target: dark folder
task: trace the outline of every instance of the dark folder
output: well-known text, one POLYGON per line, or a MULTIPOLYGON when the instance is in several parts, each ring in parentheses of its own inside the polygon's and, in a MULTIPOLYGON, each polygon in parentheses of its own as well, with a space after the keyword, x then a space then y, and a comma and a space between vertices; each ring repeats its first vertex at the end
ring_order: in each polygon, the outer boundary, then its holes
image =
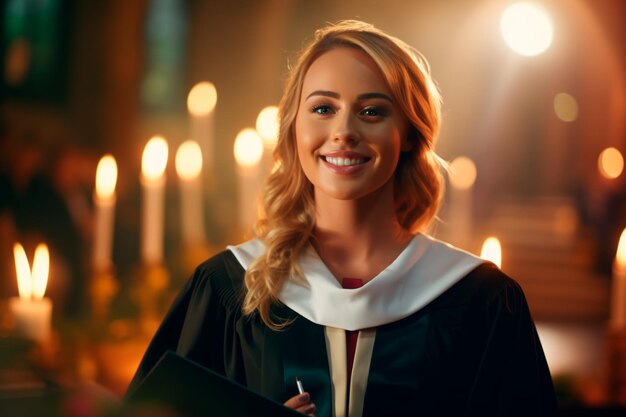
POLYGON ((173 352, 167 351, 146 377, 127 399, 126 407, 155 407, 174 411, 185 417, 205 416, 224 417, 250 416, 261 417, 302 417, 300 413, 285 407, 281 404, 270 399, 262 396, 244 386, 232 381, 221 375, 173 352))

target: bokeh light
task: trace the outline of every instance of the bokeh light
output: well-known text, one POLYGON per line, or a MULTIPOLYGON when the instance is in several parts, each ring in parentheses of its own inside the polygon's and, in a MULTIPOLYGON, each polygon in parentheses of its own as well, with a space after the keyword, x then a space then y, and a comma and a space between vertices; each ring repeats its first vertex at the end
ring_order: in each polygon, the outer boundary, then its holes
POLYGON ((234 154, 236 162, 243 167, 252 167, 259 163, 263 154, 263 141, 261 137, 257 132, 257 131, 251 128, 246 128, 239 132, 235 140, 234 147, 234 154))
POLYGON ((484 259, 492 262, 499 267, 501 267, 502 261, 502 253, 500 241, 495 237, 488 237, 483 244, 480 257, 484 259))
POLYGON ((117 180, 117 175, 118 173, 116 161, 112 155, 107 154, 101 158, 97 166, 96 173, 96 195, 102 199, 108 199, 114 194, 117 180))
POLYGON ((198 177, 202 169, 203 162, 201 149, 198 143, 192 140, 187 140, 180 145, 175 156, 175 163, 176 171, 179 177, 186 180, 191 180, 198 177))
POLYGON ((216 105, 217 99, 217 92, 215 87, 212 83, 204 81, 197 84, 190 90, 187 100, 187 106, 190 113, 195 116, 205 116, 212 112, 216 105))
POLYGON ((571 95, 566 93, 557 93, 554 98, 554 110, 557 117, 561 120, 565 122, 571 122, 575 121, 578 117, 578 103, 576 99, 571 95))
POLYGON ((474 185, 477 175, 477 170, 473 161, 467 157, 461 156, 454 159, 450 164, 450 179, 452 187, 459 189, 469 189, 474 185))
POLYGON ((624 167, 624 159, 620 151, 613 147, 611 147, 602 151, 599 156, 598 161, 598 167, 600 174, 604 177, 608 179, 614 179, 618 177, 622 174, 624 167))
POLYGON ((279 129, 278 110, 278 106, 267 106, 260 112, 256 120, 256 129, 261 136, 268 147, 273 148, 277 141, 279 129))
POLYGON ((502 14, 500 23, 502 34, 506 43, 512 50, 521 55, 528 56, 532 56, 540 54, 549 48, 552 42, 553 36, 553 30, 551 21, 545 11, 532 3, 521 2, 509 6, 502 14))
POLYGON ((144 177, 149 180, 155 180, 162 176, 166 168, 168 156, 168 146, 166 141, 163 137, 157 136, 153 136, 146 145, 142 157, 142 173, 144 177))

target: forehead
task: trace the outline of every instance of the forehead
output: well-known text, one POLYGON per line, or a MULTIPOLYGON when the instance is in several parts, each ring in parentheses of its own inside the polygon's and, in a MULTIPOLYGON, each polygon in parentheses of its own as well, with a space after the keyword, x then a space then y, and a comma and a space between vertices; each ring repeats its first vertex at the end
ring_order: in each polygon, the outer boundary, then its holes
POLYGON ((373 59, 360 49, 345 47, 339 47, 326 52, 315 59, 308 69, 303 80, 302 97, 306 98, 309 93, 318 90, 324 90, 336 92, 342 95, 356 95, 367 92, 378 92, 391 94, 384 75, 373 59))

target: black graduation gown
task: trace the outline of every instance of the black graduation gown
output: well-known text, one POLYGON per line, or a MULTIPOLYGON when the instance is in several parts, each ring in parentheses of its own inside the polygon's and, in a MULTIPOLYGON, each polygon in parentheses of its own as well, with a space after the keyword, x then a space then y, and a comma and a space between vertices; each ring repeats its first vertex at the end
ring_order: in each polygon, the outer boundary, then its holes
MULTIPOLYGON (((428 305, 406 318, 377 328, 363 407, 363 416, 549 416, 556 415, 556 402, 549 371, 524 295, 519 285, 493 265, 485 263, 479 266, 428 305)), ((317 407, 316 417, 332 417, 331 381, 323 327, 304 318, 284 305, 275 310, 281 317, 296 319, 284 331, 274 331, 266 327, 257 316, 244 317, 241 312, 244 270, 231 251, 224 251, 200 265, 177 297, 149 346, 130 385, 129 392, 142 380, 166 350, 173 350, 281 403, 297 393, 295 377, 300 376, 317 407)))

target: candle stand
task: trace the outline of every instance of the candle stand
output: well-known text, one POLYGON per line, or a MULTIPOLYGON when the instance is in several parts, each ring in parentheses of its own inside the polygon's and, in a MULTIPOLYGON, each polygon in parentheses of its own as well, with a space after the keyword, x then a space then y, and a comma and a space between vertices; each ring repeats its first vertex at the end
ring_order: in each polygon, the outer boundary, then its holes
POLYGON ((134 297, 139 306, 140 312, 139 321, 143 330, 149 333, 153 333, 161 319, 162 306, 166 300, 167 290, 169 286, 170 278, 168 270, 163 265, 145 265, 140 268, 137 278, 136 284, 133 290, 134 297))
POLYGON ((111 303, 119 291, 119 284, 111 267, 94 272, 90 281, 89 292, 91 300, 91 305, 92 317, 96 323, 103 323, 107 317, 111 303))

